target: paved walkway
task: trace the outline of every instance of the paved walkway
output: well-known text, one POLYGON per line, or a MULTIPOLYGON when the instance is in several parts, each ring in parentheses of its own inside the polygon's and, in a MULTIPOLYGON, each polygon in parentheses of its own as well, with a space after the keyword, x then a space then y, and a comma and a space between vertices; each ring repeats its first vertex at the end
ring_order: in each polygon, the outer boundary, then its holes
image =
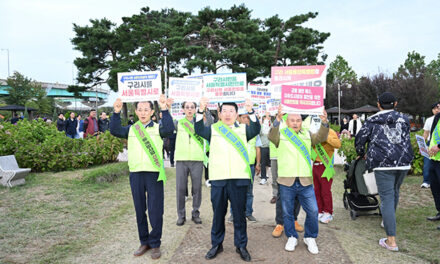
MULTIPOLYGON (((320 230, 317 242, 320 252, 317 256, 309 253, 302 239, 304 233, 300 233, 299 243, 294 252, 288 252, 283 249, 287 240, 284 234, 279 238, 274 238, 271 234, 275 225, 274 219, 275 215, 275 205, 269 202, 272 196, 271 178, 269 169, 269 182, 265 185, 259 185, 259 179, 255 181, 254 190, 254 211, 253 215, 257 218, 257 222, 247 222, 248 242, 247 248, 250 253, 252 258, 252 262, 267 263, 351 263, 350 259, 338 241, 332 229, 324 225, 320 225, 320 230)), ((204 256, 211 246, 210 239, 210 234, 212 219, 212 213, 202 212, 205 222, 201 225, 197 225, 191 224, 182 242, 176 250, 170 260, 170 263, 206 263, 204 256)), ((224 242, 224 252, 219 254, 215 259, 209 261, 209 263, 233 263, 242 262, 239 256, 235 251, 235 247, 233 241, 233 227, 232 223, 227 222, 226 227, 226 234, 224 242)), ((299 222, 304 223, 305 215, 302 210, 299 217, 299 222)), ((205 196, 202 203, 210 203, 209 196, 205 196)), ((190 210, 190 201, 187 205, 187 210, 190 210)))

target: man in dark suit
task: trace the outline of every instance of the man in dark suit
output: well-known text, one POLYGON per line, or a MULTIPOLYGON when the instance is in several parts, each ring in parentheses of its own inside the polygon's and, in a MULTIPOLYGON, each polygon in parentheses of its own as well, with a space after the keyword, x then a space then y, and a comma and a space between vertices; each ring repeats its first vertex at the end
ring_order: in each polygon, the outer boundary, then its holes
POLYGON ((195 131, 196 133, 210 142, 209 171, 209 178, 211 185, 211 200, 214 212, 211 233, 211 239, 212 247, 205 256, 206 259, 212 259, 216 257, 218 253, 223 251, 222 243, 225 235, 225 217, 227 210, 229 200, 231 204, 232 212, 234 216, 234 244, 236 247, 236 251, 244 261, 250 261, 251 257, 246 248, 247 244, 246 218, 245 213, 247 190, 252 179, 247 148, 248 141, 258 135, 260 131, 260 125, 252 108, 253 104, 250 100, 246 100, 246 110, 251 121, 249 125, 242 124, 240 125, 236 122, 238 115, 238 106, 234 103, 223 103, 220 108, 219 121, 211 126, 205 127, 203 120, 203 114, 208 102, 208 98, 203 98, 196 116, 195 131))

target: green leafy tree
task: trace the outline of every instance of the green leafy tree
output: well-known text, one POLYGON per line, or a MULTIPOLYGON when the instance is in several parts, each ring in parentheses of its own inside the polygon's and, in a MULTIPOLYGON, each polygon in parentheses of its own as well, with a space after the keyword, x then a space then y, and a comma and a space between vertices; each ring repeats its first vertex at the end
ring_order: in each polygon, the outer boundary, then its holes
POLYGON ((436 101, 439 93, 438 89, 438 85, 434 77, 429 73, 426 65, 425 64, 425 57, 414 51, 413 52, 409 52, 404 64, 400 65, 397 72, 393 77, 395 82, 393 89, 393 91, 397 96, 399 100, 399 109, 404 112, 411 114, 415 117, 418 115, 430 115, 430 104, 434 102, 427 102, 426 100, 436 101))
POLYGON ((29 78, 25 76, 18 72, 14 72, 13 76, 7 78, 7 83, 8 87, 6 89, 9 95, 5 99, 6 104, 11 104, 24 106, 30 100, 39 96, 45 96, 45 92, 41 85, 29 78))
POLYGON ((432 75, 436 81, 440 92, 440 52, 436 60, 432 60, 427 66, 427 69, 428 73, 432 75))
POLYGON ((277 15, 270 17, 264 21, 264 28, 269 35, 271 40, 271 48, 272 65, 286 66, 291 65, 304 65, 323 64, 328 55, 321 52, 323 48, 322 44, 330 35, 330 33, 324 33, 301 25, 309 20, 317 17, 318 13, 316 12, 310 12, 308 13, 294 16, 284 21, 277 15), (318 56, 322 53, 320 57, 318 56))
POLYGON ((357 75, 354 70, 350 67, 348 63, 341 55, 337 55, 335 60, 330 63, 327 73, 326 105, 327 107, 338 106, 338 84, 342 86, 340 88, 343 96, 341 99, 341 108, 345 108, 349 109, 353 108, 357 105, 356 101, 358 97, 357 96, 357 75))

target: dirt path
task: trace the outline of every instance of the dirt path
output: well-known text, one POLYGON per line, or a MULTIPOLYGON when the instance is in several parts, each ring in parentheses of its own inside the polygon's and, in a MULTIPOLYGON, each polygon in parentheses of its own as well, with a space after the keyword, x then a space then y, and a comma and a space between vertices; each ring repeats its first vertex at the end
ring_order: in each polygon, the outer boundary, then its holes
MULTIPOLYGON (((374 240, 367 239, 362 234, 362 228, 356 222, 351 220, 348 212, 344 209, 340 198, 342 194, 340 187, 334 189, 338 193, 334 194, 335 220, 329 225, 320 224, 317 242, 320 252, 317 256, 310 254, 302 240, 303 233, 300 233, 299 243, 294 252, 288 252, 283 249, 287 239, 284 234, 279 238, 274 238, 270 235, 274 227, 275 205, 268 202, 272 196, 271 180, 265 185, 259 185, 257 179, 254 186, 254 215, 257 219, 256 223, 248 223, 248 249, 252 257, 252 262, 269 263, 423 263, 419 260, 403 253, 392 253, 380 248, 374 240)), ((141 257, 133 257, 132 253, 138 246, 136 223, 134 213, 126 216, 120 224, 116 225, 99 239, 99 243, 85 251, 79 256, 73 256, 66 262, 86 263, 207 263, 204 257, 210 246, 210 232, 212 217, 212 210, 209 195, 209 188, 203 185, 203 198, 201 211, 202 225, 196 225, 190 221, 180 228, 175 225, 176 218, 175 179, 170 179, 165 190, 165 209, 161 259, 153 262, 148 253, 141 257)), ((242 262, 233 245, 233 227, 231 223, 227 223, 226 234, 224 242, 224 252, 208 263, 238 263, 242 262)), ((192 199, 187 201, 187 220, 190 215, 192 199)), ((301 211, 299 218, 300 223, 304 222, 305 213, 301 211)), ((380 223, 380 218, 376 216, 378 223, 380 223)))

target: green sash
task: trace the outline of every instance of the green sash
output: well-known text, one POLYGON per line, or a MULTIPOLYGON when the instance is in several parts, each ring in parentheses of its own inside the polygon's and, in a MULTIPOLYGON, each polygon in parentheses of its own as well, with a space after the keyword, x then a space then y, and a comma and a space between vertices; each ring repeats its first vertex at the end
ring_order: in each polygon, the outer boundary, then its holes
POLYGON ((317 155, 318 155, 321 161, 324 165, 326 169, 325 170, 321 177, 326 177, 329 182, 332 177, 333 177, 335 173, 334 166, 334 152, 331 158, 328 155, 325 150, 323 146, 319 143, 320 144, 315 145, 317 151, 317 155))
POLYGON ((237 134, 221 121, 219 121, 211 126, 228 142, 234 147, 246 163, 246 170, 249 175, 249 177, 252 183, 252 177, 249 160, 249 155, 247 149, 247 147, 237 134))
POLYGON ((187 120, 187 118, 184 118, 178 121, 183 126, 185 130, 194 140, 197 143, 204 153, 204 160, 203 162, 205 166, 206 167, 208 163, 208 159, 209 159, 206 154, 209 150, 209 145, 207 144, 206 152, 205 153, 204 142, 205 140, 195 133, 194 126, 192 123, 187 120))
POLYGON ((163 160, 155 145, 153 141, 144 127, 144 125, 139 121, 133 125, 134 127, 134 133, 139 141, 142 147, 147 154, 151 162, 159 171, 159 176, 157 181, 161 181, 165 184, 167 179, 166 177, 165 170, 163 164, 163 160))
POLYGON ((287 128, 282 129, 281 132, 288 140, 301 154, 301 155, 306 161, 309 166, 310 171, 312 170, 311 157, 309 150, 308 151, 307 146, 305 143, 297 134, 293 129, 287 127, 287 128))

